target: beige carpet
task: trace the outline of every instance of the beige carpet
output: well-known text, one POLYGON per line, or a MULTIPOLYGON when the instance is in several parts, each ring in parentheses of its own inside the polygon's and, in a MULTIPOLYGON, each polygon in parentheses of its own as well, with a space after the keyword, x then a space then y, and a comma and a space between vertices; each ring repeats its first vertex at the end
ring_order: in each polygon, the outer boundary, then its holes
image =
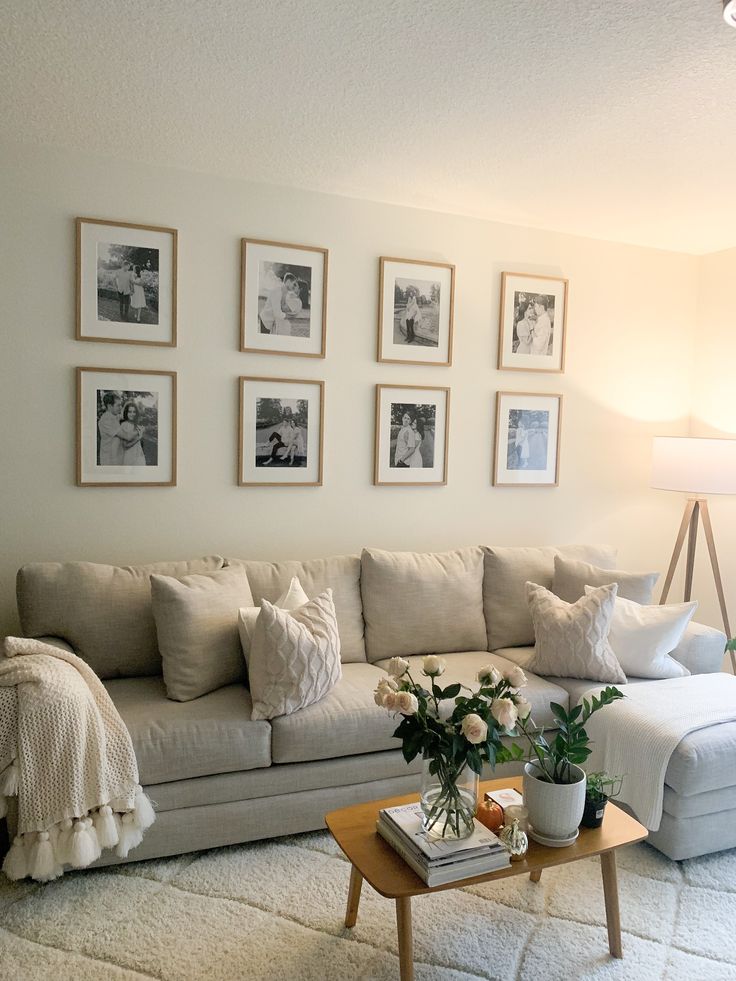
MULTIPOLYGON (((393 904, 364 886, 357 926, 350 932, 342 926, 349 868, 326 831, 169 859, 69 875, 45 886, 9 883, 0 875, 0 977, 5 981, 82 981, 143 979, 235 981, 248 978, 347 981, 351 979, 399 979, 393 904)), ((417 981, 567 981, 584 978, 683 981, 736 981, 736 850, 679 864, 670 862, 645 844, 619 851, 619 878, 625 959, 617 962, 608 956, 599 866, 593 859, 546 872, 538 885, 520 876, 500 882, 413 900, 416 971, 417 981)))

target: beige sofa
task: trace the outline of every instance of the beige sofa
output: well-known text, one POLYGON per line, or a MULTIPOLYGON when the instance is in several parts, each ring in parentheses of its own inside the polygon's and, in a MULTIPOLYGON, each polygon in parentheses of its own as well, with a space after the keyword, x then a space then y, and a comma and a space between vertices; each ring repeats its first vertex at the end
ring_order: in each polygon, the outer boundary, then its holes
MULTIPOLYGON (((298 562, 267 562, 217 558, 125 568, 81 563, 35 563, 18 572, 17 595, 22 628, 26 636, 51 638, 82 656, 101 677, 132 736, 142 781, 157 810, 157 820, 130 861, 321 828, 327 811, 344 805, 417 789, 420 760, 407 767, 392 733, 397 722, 374 704, 373 691, 390 656, 401 655, 412 661, 429 652, 447 656, 447 680, 473 684, 479 668, 490 661, 502 669, 527 660, 534 633, 524 599, 524 584, 528 579, 551 587, 555 552, 613 569, 616 555, 609 548, 579 545, 556 548, 465 548, 446 553, 390 553, 367 550, 364 554, 298 562), (245 684, 232 684, 187 702, 170 701, 166 696, 150 598, 151 573, 178 576, 235 565, 244 565, 255 601, 275 600, 296 574, 310 597, 329 586, 333 589, 342 646, 342 679, 324 699, 291 715, 264 721, 251 720, 251 698, 245 684)), ((530 676, 527 691, 536 724, 552 725, 551 700, 568 706, 591 682, 530 676)), ((720 670, 723 634, 693 624, 673 655, 693 672, 720 670)), ((118 861, 108 855, 99 865, 118 861)))

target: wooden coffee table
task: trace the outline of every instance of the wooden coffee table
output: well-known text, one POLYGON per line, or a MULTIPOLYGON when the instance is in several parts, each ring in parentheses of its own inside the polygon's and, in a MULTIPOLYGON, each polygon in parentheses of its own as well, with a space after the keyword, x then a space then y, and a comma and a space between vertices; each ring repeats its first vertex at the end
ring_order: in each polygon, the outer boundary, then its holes
MULTIPOLYGON (((381 895, 395 901, 397 922, 401 981, 412 981, 414 975, 411 918, 411 897, 423 895, 528 873, 532 881, 538 882, 544 869, 600 854, 610 954, 617 958, 623 957, 621 938, 615 850, 647 838, 648 830, 611 802, 606 808, 604 824, 598 829, 581 829, 575 844, 562 848, 545 847, 531 840, 526 858, 498 871, 429 888, 375 830, 380 808, 408 803, 418 799, 415 794, 338 809, 326 815, 326 823, 336 841, 351 863, 351 870, 345 921, 346 928, 356 923, 363 878, 381 895)), ((483 792, 510 786, 522 791, 522 778, 516 777, 483 782, 480 788, 481 799, 483 792)))

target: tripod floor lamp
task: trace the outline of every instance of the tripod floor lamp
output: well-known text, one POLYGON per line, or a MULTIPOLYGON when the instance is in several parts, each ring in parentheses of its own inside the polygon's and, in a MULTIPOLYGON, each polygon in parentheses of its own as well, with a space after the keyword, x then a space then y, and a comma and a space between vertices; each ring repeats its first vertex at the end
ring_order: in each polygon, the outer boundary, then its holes
MULTIPOLYGON (((702 522, 724 628, 728 639, 732 638, 706 494, 736 494, 736 439, 724 439, 689 437, 654 437, 653 446, 652 487, 660 489, 689 493, 659 604, 666 602, 686 536, 687 542, 684 595, 685 602, 691 599, 695 553, 699 522, 702 522)), ((731 650, 731 667, 736 675, 736 658, 731 650)))

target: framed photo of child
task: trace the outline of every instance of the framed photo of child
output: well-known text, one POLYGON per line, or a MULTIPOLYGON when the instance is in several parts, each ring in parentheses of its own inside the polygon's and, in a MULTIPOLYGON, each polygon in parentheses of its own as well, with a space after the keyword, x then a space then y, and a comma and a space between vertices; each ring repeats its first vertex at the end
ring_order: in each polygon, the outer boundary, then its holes
POLYGON ((452 362, 454 308, 455 266, 448 263, 439 263, 420 260, 381 257, 379 261, 379 285, 378 362, 390 363, 419 364, 449 366, 452 362))
POLYGON ((567 310, 568 300, 568 280, 555 277, 504 272, 502 278, 498 358, 498 369, 524 371, 564 373, 567 310))
POLYGON ((419 386, 391 386, 378 384, 376 388, 376 424, 374 474, 374 485, 446 485, 447 478, 450 389, 419 386))
POLYGON ((238 486, 321 486, 323 473, 323 440, 324 382, 292 379, 245 377, 239 378, 239 429, 238 486))
POLYGON ((558 486, 562 403, 562 396, 530 393, 498 392, 496 402, 496 429, 493 486, 558 486))
POLYGON ((76 340, 176 347, 177 335, 177 248, 178 234, 176 229, 91 218, 76 218, 77 299, 76 340))
POLYGON ((328 249, 243 238, 242 242, 241 285, 241 352, 279 354, 324 359, 326 348, 326 313, 328 262, 328 249))

